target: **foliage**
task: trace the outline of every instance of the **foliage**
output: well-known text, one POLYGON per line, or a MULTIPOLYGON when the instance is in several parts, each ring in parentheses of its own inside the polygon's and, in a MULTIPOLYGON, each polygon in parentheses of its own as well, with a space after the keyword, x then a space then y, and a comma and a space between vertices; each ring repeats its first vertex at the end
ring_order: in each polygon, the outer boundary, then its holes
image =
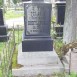
POLYGON ((69 77, 77 77, 77 73, 72 72, 69 77))
POLYGON ((55 30, 53 29, 51 29, 51 36, 54 38, 56 38, 57 34, 55 30))
POLYGON ((65 77, 66 75, 64 72, 62 73, 55 73, 53 77, 65 77))
POLYGON ((15 30, 15 40, 16 44, 20 43, 22 39, 22 32, 24 31, 20 30, 19 29, 19 33, 18 35, 18 30, 15 30))
MULTIPOLYGON (((22 30, 19 30, 19 34, 20 38, 19 36, 19 42, 18 39, 18 31, 16 29, 15 32, 15 38, 16 44, 16 48, 13 55, 12 61, 13 65, 12 63, 13 68, 18 68, 23 66, 18 64, 17 65, 17 61, 18 49, 18 43, 20 43, 21 42, 22 30)), ((55 39, 54 45, 56 48, 57 51, 58 49, 57 53, 60 54, 61 54, 60 51, 63 44, 63 40, 61 39, 57 39, 56 41, 55 39)), ((68 76, 64 76, 67 74, 64 73, 58 74, 56 72, 54 76, 50 76, 53 77, 77 77, 77 74, 76 73, 72 73, 68 76)), ((12 77, 11 71, 10 73, 9 71, 9 76, 7 77, 12 77)), ((39 74, 38 77, 45 77, 43 75, 39 74)), ((0 76, 2 77, 2 71, 0 69, 0 76)), ((3 63, 2 68, 4 65, 3 63)), ((7 63, 7 62, 6 61, 6 63, 7 63)))
MULTIPOLYGON (((13 49, 14 46, 15 46, 15 43, 14 40, 9 40, 9 42, 7 42, 8 44, 6 44, 7 47, 5 47, 4 51, 5 50, 3 54, 5 54, 5 57, 2 59, 0 55, 0 59, 1 59, 1 66, 0 66, 0 77, 5 77, 5 75, 8 75, 6 77, 12 77, 12 72, 11 71, 12 70, 11 67, 9 68, 9 66, 10 64, 9 64, 11 62, 10 60, 11 60, 11 55, 13 50, 14 51, 13 58, 12 59, 13 61, 12 61, 13 64, 12 63, 13 67, 18 67, 18 66, 21 67, 22 66, 17 64, 18 44, 20 43, 21 40, 22 30, 19 30, 19 31, 16 30, 17 31, 13 30, 13 33, 16 33, 14 35, 15 36, 15 41, 16 41, 17 45, 16 44, 15 51, 13 49), (19 34, 19 41, 18 41, 18 34, 19 34), (4 70, 7 69, 8 71, 4 70), (15 32, 14 32, 15 31, 15 32), (10 62, 9 62, 10 61, 10 62), (8 67, 8 68, 7 67, 8 67), (10 70, 11 69, 11 70, 10 70), (6 72, 5 71, 6 71, 6 72)), ((5 45, 5 43, 0 43, 1 46, 0 47, 2 52, 2 51, 5 45)), ((12 32, 12 30, 9 30, 10 32, 12 32)), ((11 37, 11 39, 14 39, 14 37, 13 38, 11 37)))
POLYGON ((18 30, 15 30, 15 38, 16 48, 13 55, 12 62, 12 68, 18 68, 23 66, 18 64, 17 65, 17 61, 18 49, 18 45, 21 41, 22 35, 22 30, 19 30, 19 36, 18 34, 18 30))
POLYGON ((14 38, 13 35, 13 31, 10 36, 8 41, 6 42, 5 43, 5 47, 1 47, 3 48, 1 53, 0 56, 1 63, 0 64, 0 69, 1 67, 0 72, 1 70, 0 74, 2 74, 2 76, 0 77, 12 77, 12 73, 11 75, 12 72, 9 71, 12 70, 11 65, 11 61, 13 52, 15 48, 14 38))
POLYGON ((13 3, 16 4, 20 2, 20 0, 13 0, 13 3))
POLYGON ((5 43, 4 42, 0 42, 0 53, 2 51, 5 45, 5 43))
POLYGON ((54 76, 50 76, 53 77, 77 77, 77 73, 73 72, 71 72, 70 76, 68 73, 64 72, 62 73, 55 73, 54 76))
POLYGON ((62 25, 58 24, 57 23, 56 27, 60 27, 62 25))
POLYGON ((61 39, 56 39, 54 42, 54 48, 59 57, 61 58, 63 54, 61 53, 63 53, 62 50, 63 44, 63 40, 61 39))
POLYGON ((13 54, 12 62, 12 66, 13 68, 16 67, 17 63, 17 54, 18 54, 17 50, 18 52, 17 48, 17 46, 13 54))
POLYGON ((10 69, 9 74, 9 76, 7 77, 13 77, 10 69))
POLYGON ((2 72, 0 67, 0 77, 2 77, 2 72))
POLYGON ((18 50, 18 45, 16 45, 16 48, 13 54, 12 63, 12 68, 19 68, 23 66, 23 65, 18 64, 17 62, 18 50))
POLYGON ((3 0, 0 0, 0 6, 1 8, 3 4, 3 0))
POLYGON ((16 4, 17 4, 17 0, 13 0, 13 3, 16 4))
POLYGON ((23 16, 23 13, 19 13, 12 10, 7 10, 4 16, 5 16, 5 19, 8 19, 21 17, 23 16))
POLYGON ((56 17, 54 16, 52 16, 51 22, 54 23, 56 22, 56 17))
MULTIPOLYGON (((68 73, 62 72, 64 73, 54 73, 54 74, 50 76, 46 76, 49 77, 77 77, 77 74, 72 72, 70 75, 68 73)), ((35 77, 47 77, 41 74, 39 74, 35 77)))

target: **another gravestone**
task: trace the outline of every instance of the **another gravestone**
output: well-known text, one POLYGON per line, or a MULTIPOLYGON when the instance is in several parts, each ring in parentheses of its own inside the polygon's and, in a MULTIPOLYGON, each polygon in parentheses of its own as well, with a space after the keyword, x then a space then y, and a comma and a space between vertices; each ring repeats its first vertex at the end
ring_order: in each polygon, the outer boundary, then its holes
POLYGON ((32 3, 26 2, 28 3, 24 3, 24 30, 23 37, 22 46, 22 50, 23 52, 32 51, 52 51, 53 49, 53 41, 50 36, 50 31, 51 27, 50 29, 51 23, 51 13, 52 5, 49 3, 44 3, 44 0, 32 0, 32 3))
POLYGON ((8 41, 7 40, 8 37, 7 36, 7 29, 5 25, 4 24, 3 16, 3 12, 1 8, 0 11, 0 42, 8 41))
POLYGON ((57 24, 60 24, 60 26, 56 27, 55 25, 55 29, 57 36, 57 37, 61 37, 62 39, 63 35, 63 28, 65 17, 65 12, 66 4, 66 0, 56 0, 60 2, 56 2, 56 6, 57 14, 56 12, 57 16, 57 24))
POLYGON ((3 13, 1 8, 0 10, 0 26, 4 25, 3 17, 3 13))
POLYGON ((57 8, 57 24, 64 25, 65 13, 65 11, 66 3, 63 3, 61 2, 56 4, 57 8))
POLYGON ((63 3, 59 4, 61 3, 57 4, 57 15, 58 13, 57 18, 57 23, 63 25, 64 24, 65 12, 65 5, 67 4, 63 3))
POLYGON ((55 27, 56 35, 56 37, 63 37, 63 26, 58 26, 60 27, 55 27))

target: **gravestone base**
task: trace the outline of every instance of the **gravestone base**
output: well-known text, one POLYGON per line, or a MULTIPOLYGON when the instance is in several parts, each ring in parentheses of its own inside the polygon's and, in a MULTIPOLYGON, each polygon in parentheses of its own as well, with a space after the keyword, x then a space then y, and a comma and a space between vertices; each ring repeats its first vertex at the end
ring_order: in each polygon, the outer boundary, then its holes
POLYGON ((52 51, 53 49, 53 39, 52 41, 51 37, 42 37, 44 36, 40 37, 39 36, 37 37, 31 37, 27 38, 29 37, 23 38, 22 43, 22 52, 28 52, 26 51, 30 52, 34 52, 35 50, 35 52, 42 51, 52 51))
POLYGON ((7 34, 7 27, 3 25, 4 26, 0 26, 0 42, 6 42, 9 38, 7 34))
POLYGON ((9 36, 7 35, 0 35, 0 42, 6 42, 9 38, 9 36))
POLYGON ((43 52, 45 51, 39 52, 22 52, 22 45, 19 45, 18 54, 18 64, 20 64, 24 66, 18 69, 14 69, 11 71, 13 71, 12 75, 13 73, 13 76, 22 76, 31 77, 35 77, 40 74, 47 76, 48 75, 49 76, 56 73, 62 73, 64 70, 64 68, 58 57, 58 55, 54 52, 56 51, 51 51, 43 52))

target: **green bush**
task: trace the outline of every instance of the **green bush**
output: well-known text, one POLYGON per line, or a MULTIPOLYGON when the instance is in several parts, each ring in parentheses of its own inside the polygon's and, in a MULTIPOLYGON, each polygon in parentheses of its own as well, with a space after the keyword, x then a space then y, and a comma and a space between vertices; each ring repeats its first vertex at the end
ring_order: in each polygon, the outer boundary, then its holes
POLYGON ((2 51, 5 46, 5 43, 4 42, 0 42, 0 53, 2 51))
POLYGON ((54 42, 54 48, 56 52, 60 58, 62 57, 62 53, 63 41, 62 39, 56 39, 54 42))
POLYGON ((77 77, 77 73, 72 72, 69 77, 77 77))

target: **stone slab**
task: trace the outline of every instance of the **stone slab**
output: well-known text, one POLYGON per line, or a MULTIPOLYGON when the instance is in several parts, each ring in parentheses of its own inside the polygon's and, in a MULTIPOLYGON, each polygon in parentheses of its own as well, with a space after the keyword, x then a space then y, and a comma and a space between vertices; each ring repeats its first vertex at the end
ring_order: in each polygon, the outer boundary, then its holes
POLYGON ((18 64, 27 65, 33 65, 37 64, 35 65, 44 64, 51 64, 51 63, 55 64, 56 63, 57 65, 58 61, 58 57, 57 54, 53 51, 49 51, 45 52, 45 51, 40 52, 42 51, 32 52, 22 52, 22 44, 19 45, 19 49, 18 52, 19 50, 18 55, 18 64))
POLYGON ((21 76, 30 77, 28 76, 33 77, 36 75, 36 76, 40 74, 45 75, 45 76, 48 75, 49 75, 49 76, 54 74, 57 73, 63 73, 64 69, 63 71, 63 66, 59 64, 57 65, 43 65, 29 66, 25 66, 19 69, 13 69, 12 72, 13 76, 21 76))
POLYGON ((20 64, 24 66, 18 69, 14 69, 12 70, 13 72, 13 76, 28 76, 26 77, 32 76, 30 77, 34 76, 33 77, 36 75, 41 74, 46 76, 47 75, 55 74, 56 73, 60 73, 64 71, 64 68, 57 55, 55 52, 56 51, 53 51, 49 52, 51 51, 43 52, 22 52, 21 46, 23 45, 19 45, 18 56, 18 64, 20 64))

